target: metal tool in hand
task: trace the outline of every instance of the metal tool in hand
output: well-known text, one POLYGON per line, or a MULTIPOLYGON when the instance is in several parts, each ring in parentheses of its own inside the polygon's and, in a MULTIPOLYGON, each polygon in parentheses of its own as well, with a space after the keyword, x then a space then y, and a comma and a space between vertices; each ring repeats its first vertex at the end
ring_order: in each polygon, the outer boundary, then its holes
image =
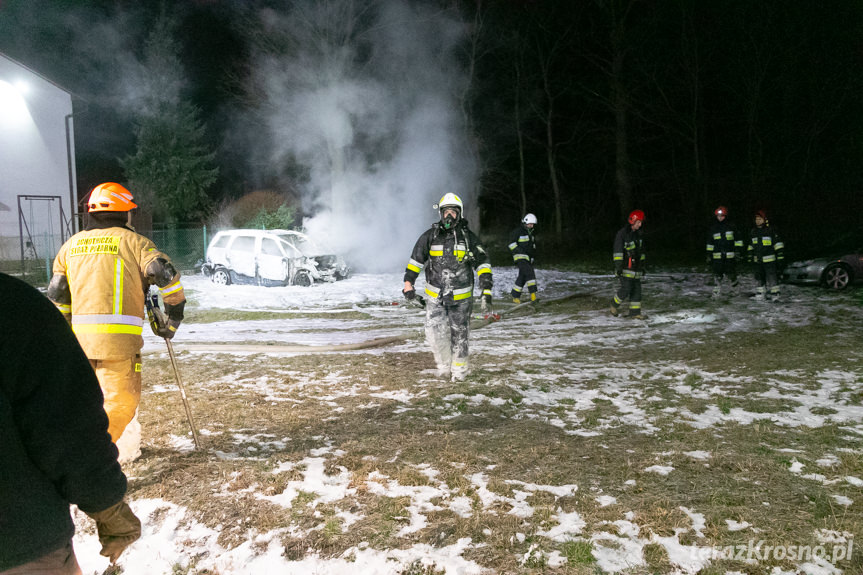
MULTIPOLYGON (((166 337, 163 338, 166 343, 175 378, 179 388, 186 415, 192 432, 194 444, 196 449, 200 449, 200 444, 197 431, 195 426, 186 392, 180 376, 171 340, 166 337)), ((154 333, 158 334, 159 329, 167 325, 167 318, 159 307, 158 302, 158 294, 155 293, 151 294, 147 293, 145 297, 146 306, 148 318, 154 333)))

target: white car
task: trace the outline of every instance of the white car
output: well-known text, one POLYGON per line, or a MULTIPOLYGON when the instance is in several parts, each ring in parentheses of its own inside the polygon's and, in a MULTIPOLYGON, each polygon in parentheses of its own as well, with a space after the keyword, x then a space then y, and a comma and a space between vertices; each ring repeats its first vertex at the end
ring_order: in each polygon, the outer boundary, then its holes
POLYGON ((306 235, 295 231, 279 230, 235 229, 218 232, 209 243, 206 254, 206 260, 202 267, 203 273, 215 283, 225 285, 235 283, 271 286, 284 286, 289 285, 310 286, 316 282, 330 282, 348 278, 350 270, 341 256, 329 254, 322 250, 306 235))

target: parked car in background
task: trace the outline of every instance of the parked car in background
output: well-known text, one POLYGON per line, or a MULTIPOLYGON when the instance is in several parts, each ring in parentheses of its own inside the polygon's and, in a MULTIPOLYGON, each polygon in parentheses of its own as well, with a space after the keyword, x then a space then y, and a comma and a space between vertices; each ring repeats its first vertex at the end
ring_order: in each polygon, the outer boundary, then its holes
POLYGON ((350 270, 341 256, 324 251, 302 232, 282 230, 234 229, 218 232, 209 243, 206 253, 206 260, 202 266, 202 272, 217 284, 226 285, 234 283, 274 286, 296 285, 309 286, 316 282, 329 282, 345 279, 349 276, 350 270))
POLYGON ((854 282, 863 280, 863 250, 858 250, 854 253, 832 258, 818 258, 795 262, 789 265, 782 273, 782 280, 789 283, 820 285, 833 289, 840 290, 844 289, 854 282))

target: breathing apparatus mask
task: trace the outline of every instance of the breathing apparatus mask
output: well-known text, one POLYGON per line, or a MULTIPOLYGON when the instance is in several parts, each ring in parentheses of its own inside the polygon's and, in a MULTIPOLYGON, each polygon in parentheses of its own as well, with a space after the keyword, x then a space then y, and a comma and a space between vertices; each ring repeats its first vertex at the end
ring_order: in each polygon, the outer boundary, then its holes
POLYGON ((441 223, 443 228, 448 230, 454 227, 460 219, 460 211, 457 207, 449 206, 440 208, 441 218, 441 223))

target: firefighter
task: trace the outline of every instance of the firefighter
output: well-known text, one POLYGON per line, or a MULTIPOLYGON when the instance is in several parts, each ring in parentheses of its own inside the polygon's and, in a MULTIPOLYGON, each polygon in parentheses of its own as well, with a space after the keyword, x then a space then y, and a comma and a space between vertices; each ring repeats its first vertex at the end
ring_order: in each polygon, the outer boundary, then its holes
POLYGON ((758 286, 756 290, 755 299, 761 301, 765 300, 767 295, 774 299, 780 295, 780 287, 778 283, 778 276, 780 272, 780 268, 784 263, 784 244, 775 230, 770 226, 765 210, 757 210, 754 217, 755 226, 750 233, 750 242, 747 249, 747 260, 754 264, 754 273, 758 286))
POLYGON ((117 461, 117 451, 107 435, 108 423, 97 378, 69 327, 51 303, 35 289, 19 280, 0 273, 0 290, 7 302, 0 310, 0 356, 3 368, 0 378, 0 574, 81 574, 72 543, 75 528, 69 507, 71 502, 95 521, 102 554, 114 563, 128 546, 141 536, 141 524, 126 501, 127 479, 117 461))
POLYGON ((417 297, 414 285, 421 270, 425 267, 426 336, 433 352, 439 375, 456 381, 465 379, 469 370, 468 355, 469 326, 473 305, 474 270, 478 276, 483 313, 491 313, 493 279, 489 258, 478 237, 469 229, 467 221, 463 217, 463 202, 456 194, 447 193, 440 200, 438 207, 440 219, 419 237, 414 247, 404 275, 403 294, 409 301, 417 297))
POLYGON ((728 219, 728 211, 726 207, 720 205, 714 212, 715 219, 712 224, 707 238, 706 249, 707 264, 711 266, 714 278, 713 296, 721 296, 721 284, 723 277, 727 276, 730 283, 731 293, 736 295, 739 283, 736 268, 736 260, 742 251, 743 241, 735 235, 735 229, 728 219))
POLYGON ((624 301, 629 300, 629 313, 626 317, 637 319, 644 319, 641 306, 641 297, 642 293, 641 280, 644 274, 645 264, 645 255, 641 233, 641 228, 646 215, 640 210, 634 210, 629 215, 627 224, 617 232, 614 243, 613 254, 613 260, 615 268, 615 275, 618 280, 618 290, 614 297, 610 310, 611 314, 616 317, 620 315, 620 306, 624 301))
POLYGON ((160 289, 168 321, 156 331, 160 337, 172 338, 184 317, 185 297, 179 274, 167 256, 158 250, 151 240, 135 232, 131 226, 131 211, 137 207, 130 192, 118 183, 108 182, 95 187, 88 200, 88 223, 85 230, 73 235, 60 249, 54 261, 53 276, 48 287, 48 296, 66 316, 97 375, 104 395, 104 406, 109 418, 109 433, 119 449, 121 463, 132 461, 140 455, 140 427, 136 422, 141 390, 141 350, 143 346, 142 329, 144 322, 145 294, 153 283, 160 289))
POLYGON ((519 227, 511 232, 509 246, 514 262, 518 269, 518 274, 511 292, 513 303, 520 303, 523 289, 527 288, 530 301, 537 301, 537 287, 534 266, 536 247, 534 232, 534 228, 538 221, 534 214, 528 213, 523 218, 519 227))

